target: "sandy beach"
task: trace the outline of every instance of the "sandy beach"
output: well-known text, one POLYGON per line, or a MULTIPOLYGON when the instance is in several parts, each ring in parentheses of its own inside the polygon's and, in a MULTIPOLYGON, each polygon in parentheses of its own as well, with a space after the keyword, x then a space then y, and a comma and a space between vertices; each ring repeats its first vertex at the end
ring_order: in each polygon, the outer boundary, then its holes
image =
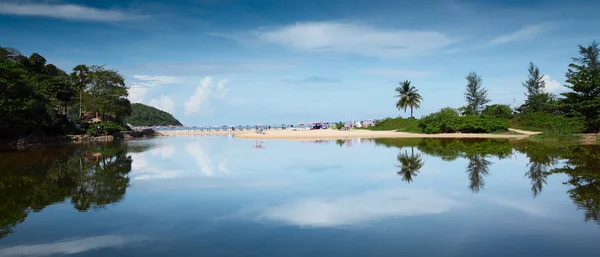
POLYGON ((225 135, 232 134, 241 139, 266 140, 300 140, 337 139, 360 138, 488 138, 511 139, 517 139, 526 138, 533 134, 538 134, 535 132, 512 130, 518 134, 467 134, 463 133, 441 134, 423 134, 389 131, 380 131, 358 130, 345 131, 331 130, 326 130, 303 130, 299 131, 287 130, 270 130, 265 134, 258 134, 254 131, 195 131, 191 130, 185 131, 163 131, 162 133, 168 135, 225 135))

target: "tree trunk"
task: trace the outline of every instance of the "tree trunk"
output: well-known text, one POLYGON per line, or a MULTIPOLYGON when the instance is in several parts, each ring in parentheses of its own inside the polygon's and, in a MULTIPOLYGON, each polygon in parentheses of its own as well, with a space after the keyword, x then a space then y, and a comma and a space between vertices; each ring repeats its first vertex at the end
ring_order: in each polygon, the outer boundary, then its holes
POLYGON ((82 90, 80 87, 80 97, 79 101, 80 99, 79 110, 79 117, 81 120, 82 108, 82 90))
POLYGON ((411 118, 413 118, 413 106, 409 107, 411 108, 411 118))

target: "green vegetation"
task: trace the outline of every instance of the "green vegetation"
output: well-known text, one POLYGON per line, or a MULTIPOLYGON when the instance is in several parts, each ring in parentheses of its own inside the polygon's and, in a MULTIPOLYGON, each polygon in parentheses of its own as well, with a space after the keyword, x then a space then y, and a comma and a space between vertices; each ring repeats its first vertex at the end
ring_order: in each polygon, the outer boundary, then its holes
MULTIPOLYGON (((544 133, 533 137, 539 139, 578 139, 577 134, 582 132, 595 133, 600 132, 600 49, 595 41, 587 46, 579 46, 580 57, 573 58, 566 75, 568 85, 564 86, 572 91, 562 94, 558 97, 546 91, 544 77, 537 66, 531 61, 528 67, 528 77, 522 84, 525 89, 527 98, 524 104, 514 109, 505 104, 499 104, 487 105, 490 101, 487 90, 483 85, 483 80, 481 75, 471 71, 466 77, 467 83, 465 94, 466 105, 457 109, 446 108, 418 119, 387 118, 376 122, 375 126, 367 128, 371 130, 394 130, 421 133, 505 133, 509 126, 519 129, 543 132, 544 133)), ((410 85, 410 81, 404 80, 395 91, 400 99, 396 103, 396 108, 406 110, 410 106, 412 118, 412 107, 420 108, 422 98, 417 92, 416 88, 410 85)))
POLYGON ((501 119, 509 120, 513 118, 513 111, 510 107, 509 105, 501 104, 495 104, 493 105, 489 105, 484 108, 482 112, 482 115, 494 117, 501 119))
POLYGON ((413 118, 413 108, 420 108, 421 100, 424 98, 419 94, 417 89, 413 86, 411 86, 411 82, 407 80, 400 83, 400 87, 398 87, 394 90, 399 94, 394 97, 400 98, 395 105, 398 110, 404 109, 405 113, 408 106, 410 107, 411 113, 411 118, 413 118))
POLYGON ((181 126, 182 124, 170 114, 159 109, 139 103, 135 103, 131 105, 132 111, 130 116, 125 120, 130 124, 134 126, 167 126, 172 125, 177 126, 181 126))
POLYGON ((367 129, 372 130, 378 131, 395 130, 401 132, 422 133, 422 129, 418 125, 419 120, 412 118, 403 118, 399 117, 397 118, 388 118, 380 120, 375 121, 375 125, 367 128, 367 129))
POLYGON ((483 116, 475 116, 471 115, 467 116, 460 116, 457 110, 450 108, 444 108, 438 112, 430 114, 422 118, 419 122, 419 126, 423 132, 428 134, 443 133, 453 133, 457 132, 466 133, 489 133, 507 131, 509 126, 507 121, 495 117, 482 115, 483 116))
POLYGON ((487 89, 483 88, 481 75, 479 75, 475 72, 471 72, 465 77, 467 81, 467 86, 466 91, 464 95, 468 105, 463 108, 463 115, 479 115, 483 109, 486 104, 490 102, 487 96, 487 89))
POLYGON ((94 136, 103 135, 110 135, 116 132, 125 131, 125 128, 116 123, 108 121, 106 122, 105 122, 93 124, 87 129, 87 134, 90 135, 94 136))
POLYGON ((115 71, 108 70, 101 66, 78 65, 71 75, 51 64, 41 55, 34 53, 29 57, 25 57, 16 49, 0 47, 0 114, 0 139, 15 138, 33 135, 62 135, 76 132, 74 124, 80 122, 80 113, 77 109, 82 109, 92 112, 97 113, 102 120, 122 123, 124 118, 130 114, 131 110, 130 104, 127 99, 128 93, 122 76, 115 71))

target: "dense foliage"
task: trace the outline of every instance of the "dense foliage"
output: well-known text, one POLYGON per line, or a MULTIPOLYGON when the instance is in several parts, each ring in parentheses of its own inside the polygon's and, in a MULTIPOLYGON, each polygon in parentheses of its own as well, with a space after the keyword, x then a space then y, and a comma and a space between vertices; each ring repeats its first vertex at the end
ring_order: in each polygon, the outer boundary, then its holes
POLYGON ((134 126, 166 126, 170 125, 181 126, 182 124, 170 114, 159 109, 139 103, 135 103, 131 105, 132 111, 130 116, 128 118, 126 122, 134 126))
POLYGON ((470 115, 461 117, 457 110, 450 108, 444 108, 438 112, 430 114, 419 120, 419 125, 424 132, 429 134, 440 133, 453 133, 457 132, 466 133, 486 133, 507 131, 509 126, 507 121, 491 116, 474 116, 470 115))
POLYGON ((567 81, 570 85, 565 86, 573 91, 563 93, 564 98, 560 104, 561 110, 567 115, 571 117, 575 117, 579 116, 584 117, 586 129, 587 132, 596 132, 600 131, 600 58, 599 60, 600 50, 597 42, 592 42, 588 47, 579 46, 579 52, 581 57, 577 58, 573 58, 574 63, 571 63, 566 74, 567 81))
POLYGON ((568 117, 545 112, 532 112, 528 113, 523 113, 516 115, 514 119, 511 122, 513 127, 526 130, 539 131, 547 133, 567 134, 576 133, 581 133, 585 128, 585 124, 582 118, 572 117, 568 117))
POLYGON ((113 122, 108 121, 106 122, 99 123, 95 124, 92 124, 87 130, 87 134, 90 135, 94 136, 103 135, 110 135, 116 132, 125 131, 124 127, 118 124, 113 122))
POLYGON ((89 111, 98 112, 103 119, 119 122, 130 113, 130 104, 127 98, 127 92, 123 77, 114 71, 108 70, 101 66, 91 66, 79 65, 71 75, 53 65, 48 63, 44 57, 36 53, 27 58, 15 49, 0 47, 0 114, 0 138, 13 138, 31 135, 54 135, 72 133, 75 128, 74 123, 79 121, 80 116, 75 103, 77 99, 83 103, 83 107, 89 111))
POLYGON ((484 108, 482 112, 482 115, 490 116, 502 119, 512 119, 513 117, 513 111, 510 107, 509 105, 501 104, 495 104, 493 105, 489 105, 484 108))
POLYGON ((422 133, 421 129, 418 125, 419 121, 418 119, 410 118, 400 118, 402 117, 395 118, 389 118, 380 120, 376 120, 374 126, 367 127, 369 130, 382 131, 397 130, 395 131, 403 132, 422 133))

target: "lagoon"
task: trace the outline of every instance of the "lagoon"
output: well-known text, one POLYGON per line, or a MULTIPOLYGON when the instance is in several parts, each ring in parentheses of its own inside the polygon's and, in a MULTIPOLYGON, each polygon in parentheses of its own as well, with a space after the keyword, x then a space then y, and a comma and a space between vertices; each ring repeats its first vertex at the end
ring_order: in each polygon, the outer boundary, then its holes
POLYGON ((595 256, 600 250, 600 148, 596 146, 562 146, 517 140, 369 139, 283 141, 264 141, 244 140, 226 136, 174 136, 101 144, 75 145, 26 151, 0 153, 0 256, 307 256, 595 256))

